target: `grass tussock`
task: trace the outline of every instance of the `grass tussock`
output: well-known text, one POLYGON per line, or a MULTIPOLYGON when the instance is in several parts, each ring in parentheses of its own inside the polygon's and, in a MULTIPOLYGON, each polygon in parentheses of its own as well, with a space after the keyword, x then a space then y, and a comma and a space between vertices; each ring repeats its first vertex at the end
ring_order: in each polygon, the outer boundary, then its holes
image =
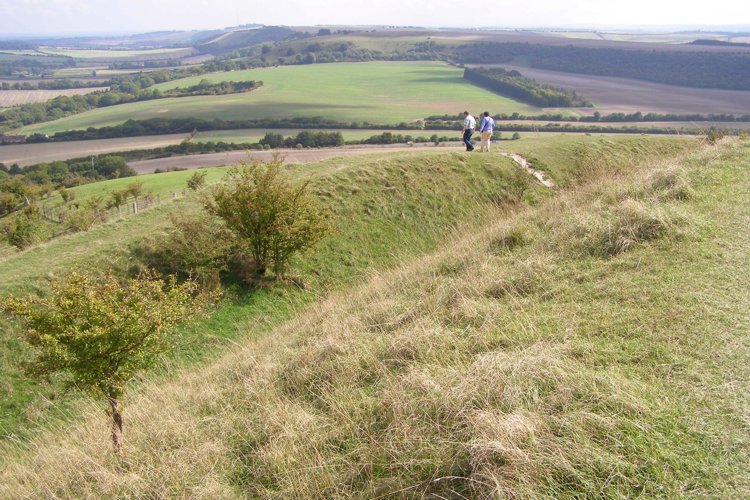
MULTIPOLYGON (((603 184, 573 192, 453 241, 440 252, 374 277, 359 289, 331 296, 263 338, 239 347, 210 366, 184 374, 171 383, 145 387, 128 403, 130 428, 126 430, 126 465, 110 457, 101 411, 93 406, 73 428, 51 431, 30 442, 5 447, 0 457, 11 466, 0 469, 0 496, 260 498, 556 498, 742 496, 750 492, 745 456, 750 447, 743 419, 743 398, 732 388, 747 375, 747 349, 736 349, 727 342, 750 306, 746 296, 733 294, 720 315, 696 313, 692 283, 702 282, 701 301, 721 301, 726 291, 744 289, 738 273, 747 270, 746 242, 706 242, 686 234, 682 246, 667 245, 680 223, 672 209, 699 210, 701 205, 677 206, 716 192, 715 183, 692 187, 695 198, 658 199, 673 183, 651 182, 646 175, 621 176, 608 190, 603 184), (520 226, 528 229, 522 245, 492 249, 520 226), (724 258, 708 267, 700 261, 721 245, 724 258), (608 258, 579 259, 581 250, 608 258), (633 244, 617 247, 618 238, 632 238, 633 244), (695 349, 696 343, 711 342, 711 348, 695 349), (662 240, 665 246, 642 244, 662 240)), ((715 167, 708 171, 722 187, 722 200, 747 187, 746 171, 734 167, 730 178, 746 185, 733 188, 726 169, 715 167)), ((728 231, 735 222, 730 216, 716 222, 728 231)), ((733 205, 737 215, 748 216, 747 207, 733 205)))
POLYGON ((681 203, 689 199, 693 192, 689 178, 684 170, 672 166, 660 167, 644 173, 641 179, 627 181, 621 176, 616 177, 614 182, 598 181, 578 189, 576 199, 569 198, 558 200, 557 206, 546 213, 544 224, 551 237, 548 242, 559 251, 567 251, 579 256, 612 257, 631 250, 639 245, 664 238, 674 241, 693 233, 694 220, 683 208, 681 203))

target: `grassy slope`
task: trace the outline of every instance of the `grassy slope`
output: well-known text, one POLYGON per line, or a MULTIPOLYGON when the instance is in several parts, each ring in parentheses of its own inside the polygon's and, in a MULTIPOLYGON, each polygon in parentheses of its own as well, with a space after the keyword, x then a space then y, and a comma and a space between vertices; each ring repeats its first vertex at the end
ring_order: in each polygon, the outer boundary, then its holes
POLYGON ((536 207, 501 216, 434 255, 373 278, 359 289, 337 294, 262 339, 248 343, 204 369, 182 375, 173 383, 148 386, 130 401, 126 472, 111 458, 100 410, 93 407, 83 423, 40 438, 27 450, 6 447, 2 458, 11 465, 0 474, 7 495, 264 497, 401 496, 508 496, 537 497, 696 496, 741 497, 750 493, 746 458, 750 452, 746 418, 750 357, 747 286, 750 204, 736 202, 748 197, 749 144, 730 143, 687 158, 678 166, 643 162, 620 173, 607 172, 609 165, 597 165, 608 179, 566 192, 536 207))
MULTIPOLYGON (((430 250, 458 224, 470 223, 477 218, 491 198, 501 201, 515 188, 529 185, 530 179, 521 175, 509 160, 496 156, 465 156, 437 151, 430 153, 414 153, 329 160, 318 164, 288 166, 288 173, 294 179, 311 179, 311 189, 336 213, 338 224, 337 233, 294 264, 297 271, 308 285, 308 290, 266 289, 250 294, 233 295, 212 318, 187 334, 183 358, 191 359, 205 355, 212 347, 225 347, 226 339, 238 336, 237 323, 250 321, 271 324, 288 315, 299 304, 359 279, 368 272, 390 266, 403 257, 430 250)), ((123 268, 129 265, 128 247, 168 226, 168 214, 190 212, 198 208, 194 199, 183 199, 123 220, 97 227, 85 233, 74 234, 0 260, 0 295, 43 289, 48 278, 70 270, 109 267, 123 268)), ((6 321, 0 328, 0 377, 3 393, 0 426, 4 432, 15 432, 22 426, 33 425, 46 414, 42 409, 51 404, 46 399, 61 396, 53 386, 35 390, 21 374, 16 362, 24 353, 16 328, 6 321)), ((163 174, 140 176, 148 191, 164 193, 184 187, 186 177, 194 172, 171 172, 163 174)), ((116 188, 135 180, 129 178, 82 186, 76 189, 78 200, 116 188)), ((215 182, 226 169, 210 169, 209 173, 215 182)))
POLYGON ((503 112, 538 113, 539 109, 516 102, 475 86, 463 80, 461 69, 434 62, 385 63, 375 62, 291 66, 209 74, 160 84, 156 88, 164 89, 194 85, 203 79, 215 82, 225 81, 262 80, 265 86, 251 93, 220 96, 203 96, 154 100, 102 108, 51 122, 33 125, 23 129, 23 133, 40 132, 45 133, 117 124, 131 118, 144 119, 155 117, 172 118, 182 117, 221 118, 229 120, 320 116, 334 120, 394 124, 413 121, 434 114, 458 114, 466 108, 478 113, 486 109, 494 113, 503 112))

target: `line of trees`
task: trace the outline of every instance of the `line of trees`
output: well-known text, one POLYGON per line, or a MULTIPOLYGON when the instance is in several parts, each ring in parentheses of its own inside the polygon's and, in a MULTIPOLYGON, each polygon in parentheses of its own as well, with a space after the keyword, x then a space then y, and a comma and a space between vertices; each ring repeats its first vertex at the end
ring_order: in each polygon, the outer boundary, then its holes
MULTIPOLYGON (((538 115, 524 115, 517 112, 511 113, 499 113, 492 116, 496 120, 503 121, 507 120, 520 121, 554 121, 577 122, 662 122, 666 121, 677 122, 750 122, 750 113, 741 115, 725 114, 710 114, 706 115, 698 114, 671 114, 649 113, 644 114, 640 112, 628 113, 617 112, 604 115, 597 111, 590 116, 568 116, 561 113, 546 113, 538 115)), ((463 120, 463 113, 455 115, 432 115, 425 118, 425 126, 431 125, 436 122, 448 121, 453 123, 463 120)))
POLYGON ((312 148, 323 147, 335 147, 344 145, 343 135, 339 132, 311 131, 302 131, 293 137, 284 137, 282 134, 270 132, 265 135, 259 142, 260 145, 267 146, 273 149, 278 148, 308 147, 312 148))
POLYGON ((480 86, 508 97, 530 104, 541 107, 592 107, 593 104, 573 91, 541 84, 531 79, 525 77, 516 70, 508 71, 501 68, 466 68, 464 72, 464 78, 480 86))
POLYGON ((128 166, 125 158, 115 155, 107 155, 88 159, 79 159, 38 164, 22 168, 16 165, 8 167, 0 163, 0 217, 4 216, 28 205, 34 200, 39 199, 59 188, 67 188, 96 181, 124 177, 136 176, 136 172, 128 166))

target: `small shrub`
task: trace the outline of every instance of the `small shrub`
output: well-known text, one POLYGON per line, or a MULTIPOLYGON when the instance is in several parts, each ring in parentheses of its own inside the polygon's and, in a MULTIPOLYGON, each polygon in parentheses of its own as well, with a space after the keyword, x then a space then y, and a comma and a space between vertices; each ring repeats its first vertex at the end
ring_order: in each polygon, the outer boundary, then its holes
POLYGON ((71 191, 67 189, 63 186, 58 189, 58 191, 62 199, 64 204, 66 204, 71 201, 75 199, 75 192, 71 191))
POLYGON ((11 219, 4 222, 2 228, 5 238, 9 243, 19 249, 24 249, 41 242, 48 238, 48 232, 36 206, 31 205, 11 219))
POLYGON ((106 213, 101 208, 101 199, 97 198, 92 198, 87 200, 83 205, 68 210, 65 214, 65 221, 70 227, 79 231, 87 231, 96 224, 106 222, 106 213))
POLYGON ((709 144, 716 144, 720 140, 724 138, 727 134, 725 130, 712 129, 706 134, 706 139, 709 144))
POLYGON ((206 170, 201 172, 196 172, 188 179, 187 184, 188 188, 194 191, 197 191, 206 185, 206 180, 207 174, 206 170))
POLYGON ((173 225, 167 234, 150 238, 138 244, 133 250, 134 256, 147 266, 166 274, 172 274, 185 278, 192 277, 205 289, 217 289, 220 285, 220 273, 226 270, 233 251, 233 237, 216 217, 204 213, 197 215, 173 215, 169 217, 173 225))

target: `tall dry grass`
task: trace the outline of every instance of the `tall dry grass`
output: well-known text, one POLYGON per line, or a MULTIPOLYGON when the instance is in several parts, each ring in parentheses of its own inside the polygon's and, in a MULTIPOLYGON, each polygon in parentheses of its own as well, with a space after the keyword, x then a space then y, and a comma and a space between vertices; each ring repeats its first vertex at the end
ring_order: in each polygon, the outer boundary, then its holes
MULTIPOLYGON (((144 386, 126 403, 125 464, 111 456, 102 408, 91 406, 80 421, 41 434, 32 441, 3 447, 0 497, 100 498, 105 497, 272 498, 463 498, 529 498, 706 495, 712 467, 679 457, 701 440, 686 430, 664 388, 610 351, 618 335, 644 336, 631 348, 644 357, 649 348, 669 349, 669 341, 661 338, 663 310, 630 310, 627 300, 603 292, 587 273, 598 272, 637 249, 654 262, 666 251, 648 245, 690 240, 695 221, 683 205, 693 191, 688 173, 675 167, 646 165, 611 182, 602 180, 562 194, 536 208, 521 209, 479 232, 454 238, 443 251, 370 278, 364 286, 326 299, 264 338, 245 344, 209 366, 183 375, 170 383, 144 386), (639 316, 654 329, 644 334, 634 318, 639 316), (597 294, 581 295, 591 286, 597 294)), ((628 271, 614 279, 625 283, 628 271)))

